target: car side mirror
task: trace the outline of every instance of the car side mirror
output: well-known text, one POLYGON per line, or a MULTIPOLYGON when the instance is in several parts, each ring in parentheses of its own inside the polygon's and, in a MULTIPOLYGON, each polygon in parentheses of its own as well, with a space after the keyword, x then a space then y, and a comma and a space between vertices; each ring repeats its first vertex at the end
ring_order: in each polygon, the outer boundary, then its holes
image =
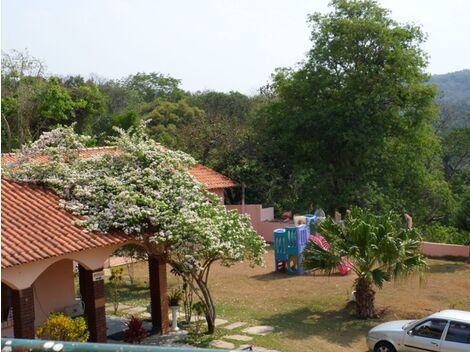
POLYGON ((410 330, 409 329, 407 333, 409 336, 413 336, 413 330, 411 329, 410 330))

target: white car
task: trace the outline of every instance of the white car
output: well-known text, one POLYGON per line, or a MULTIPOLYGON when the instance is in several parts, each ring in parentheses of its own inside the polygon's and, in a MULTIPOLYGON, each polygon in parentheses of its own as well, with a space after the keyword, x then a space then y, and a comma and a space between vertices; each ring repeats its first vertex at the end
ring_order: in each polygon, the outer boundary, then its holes
POLYGON ((445 352, 470 352, 470 312, 457 310, 444 310, 420 320, 408 320, 394 321, 381 324, 370 330, 367 337, 368 346, 370 351, 379 352, 400 352, 404 351, 409 352, 432 352, 436 351, 445 352))

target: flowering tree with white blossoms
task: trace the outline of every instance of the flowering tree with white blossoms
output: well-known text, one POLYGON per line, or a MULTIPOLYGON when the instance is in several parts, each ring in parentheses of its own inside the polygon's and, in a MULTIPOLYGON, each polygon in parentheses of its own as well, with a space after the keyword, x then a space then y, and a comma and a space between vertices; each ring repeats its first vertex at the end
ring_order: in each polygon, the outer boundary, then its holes
POLYGON ((189 174, 188 169, 196 163, 193 158, 181 152, 168 150, 147 137, 142 126, 131 132, 122 131, 111 141, 118 151, 86 158, 80 157, 80 149, 84 148, 87 137, 75 134, 72 127, 61 127, 43 134, 37 141, 22 148, 17 155, 17 161, 4 170, 7 176, 18 181, 45 186, 55 192, 62 199, 61 206, 70 212, 81 217, 77 224, 87 230, 105 234, 112 231, 122 231, 137 238, 148 253, 162 257, 190 284, 205 307, 205 312, 209 333, 214 332, 215 308, 208 286, 209 270, 216 260, 227 266, 245 260, 254 265, 262 265, 266 242, 252 229, 248 218, 233 211, 226 211, 217 198, 189 174))

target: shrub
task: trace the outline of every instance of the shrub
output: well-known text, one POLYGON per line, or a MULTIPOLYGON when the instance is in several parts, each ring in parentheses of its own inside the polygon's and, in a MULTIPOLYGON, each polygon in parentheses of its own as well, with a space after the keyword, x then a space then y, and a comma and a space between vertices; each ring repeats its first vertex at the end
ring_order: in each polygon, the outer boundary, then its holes
POLYGON ((139 319, 133 316, 131 316, 130 320, 126 323, 127 327, 127 328, 124 333, 124 341, 128 343, 135 344, 139 344, 145 339, 147 335, 145 330, 143 326, 142 320, 139 319))
POLYGON ((115 315, 116 314, 118 310, 119 306, 119 291, 121 287, 123 281, 122 277, 123 269, 121 268, 112 268, 111 271, 111 277, 110 275, 109 281, 111 285, 111 296, 113 305, 113 309, 115 315))
POLYGON ((70 341, 87 342, 89 335, 85 319, 82 317, 73 318, 66 316, 62 313, 51 313, 44 325, 38 328, 37 332, 37 336, 41 339, 64 341, 70 341))
POLYGON ((169 306, 178 306, 179 304, 179 303, 183 297, 183 292, 181 289, 177 288, 171 290, 168 296, 169 306))
POLYGON ((422 229, 423 236, 423 240, 431 242, 451 244, 470 245, 470 232, 462 231, 454 227, 449 226, 437 225, 432 226, 427 226, 422 229))

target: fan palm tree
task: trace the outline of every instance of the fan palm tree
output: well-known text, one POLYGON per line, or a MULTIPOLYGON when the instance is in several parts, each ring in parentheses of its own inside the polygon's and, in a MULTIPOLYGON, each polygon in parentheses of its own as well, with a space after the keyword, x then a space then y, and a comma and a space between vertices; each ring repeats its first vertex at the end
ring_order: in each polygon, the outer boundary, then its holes
POLYGON ((349 261, 357 277, 354 283, 356 292, 356 312, 359 318, 372 318, 377 316, 374 305, 375 293, 374 286, 381 288, 385 282, 397 277, 409 275, 413 273, 423 273, 426 266, 425 258, 420 252, 420 236, 417 230, 406 228, 402 223, 399 216, 393 213, 377 216, 356 207, 342 224, 335 223, 333 219, 328 218, 319 225, 319 233, 325 237, 330 243, 330 248, 326 249, 322 248, 310 240, 303 254, 303 261, 305 269, 319 269, 331 275, 340 263, 345 260, 349 261))

